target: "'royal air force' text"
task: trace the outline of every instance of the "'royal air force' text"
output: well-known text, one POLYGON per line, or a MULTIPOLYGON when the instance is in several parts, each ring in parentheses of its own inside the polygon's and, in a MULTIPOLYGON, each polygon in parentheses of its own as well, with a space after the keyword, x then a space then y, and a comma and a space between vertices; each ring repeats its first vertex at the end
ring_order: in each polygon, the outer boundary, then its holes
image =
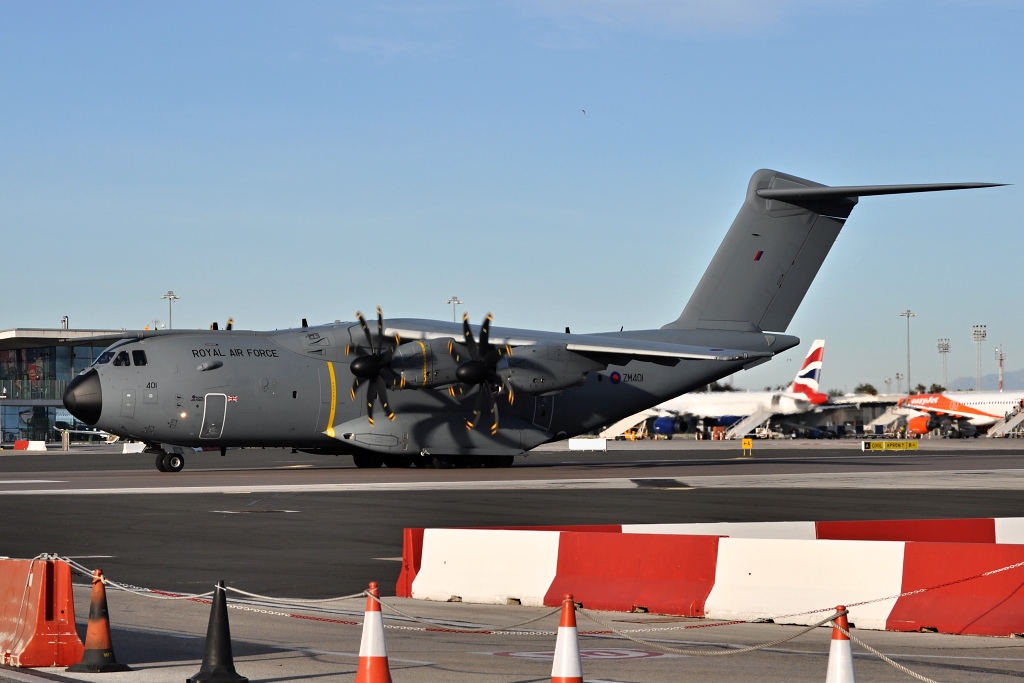
POLYGON ((277 349, 255 349, 251 348, 243 349, 228 349, 229 353, 226 355, 224 350, 213 348, 191 349, 194 358, 219 357, 224 357, 229 354, 231 357, 279 358, 277 349))

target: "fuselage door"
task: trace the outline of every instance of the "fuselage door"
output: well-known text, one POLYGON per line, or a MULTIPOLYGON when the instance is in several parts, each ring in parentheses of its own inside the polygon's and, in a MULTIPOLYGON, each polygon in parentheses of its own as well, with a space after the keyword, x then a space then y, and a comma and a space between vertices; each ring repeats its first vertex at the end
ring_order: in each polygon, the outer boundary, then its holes
POLYGON ((200 432, 200 439, 218 439, 222 437, 226 415, 227 395, 222 393, 209 393, 205 395, 203 419, 200 432))

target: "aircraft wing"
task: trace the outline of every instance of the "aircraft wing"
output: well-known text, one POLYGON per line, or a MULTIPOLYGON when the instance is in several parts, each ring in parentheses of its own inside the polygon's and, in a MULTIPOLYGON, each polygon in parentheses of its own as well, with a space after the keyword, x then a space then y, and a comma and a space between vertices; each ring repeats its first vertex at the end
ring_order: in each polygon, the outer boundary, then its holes
POLYGON ((580 336, 581 341, 571 341, 566 344, 566 350, 586 355, 605 355, 627 356, 633 359, 653 361, 660 359, 730 361, 770 357, 775 354, 768 352, 756 352, 733 349, 684 345, 660 342, 615 338, 602 339, 598 336, 580 336))
MULTIPOLYGON (((680 360, 701 360, 724 361, 766 359, 773 356, 774 352, 699 346, 630 338, 622 335, 586 334, 564 334, 553 332, 540 332, 507 328, 491 328, 489 340, 492 344, 516 347, 546 344, 564 345, 566 350, 590 358, 616 364, 623 364, 632 360, 636 360, 673 365, 680 360)), ((386 328, 385 333, 390 336, 398 335, 404 341, 416 339, 423 340, 452 338, 459 342, 463 335, 461 327, 451 323, 442 323, 435 321, 405 320, 386 328)), ((473 324, 474 333, 479 334, 479 328, 473 324)))

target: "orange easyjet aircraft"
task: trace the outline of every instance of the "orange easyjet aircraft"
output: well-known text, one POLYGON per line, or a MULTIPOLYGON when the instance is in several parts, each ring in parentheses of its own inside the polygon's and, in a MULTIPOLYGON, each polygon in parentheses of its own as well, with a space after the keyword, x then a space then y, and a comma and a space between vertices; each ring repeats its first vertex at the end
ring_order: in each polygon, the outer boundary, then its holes
POLYGON ((977 430, 983 430, 1004 417, 1007 413, 1021 409, 1024 398, 1024 392, 977 392, 969 391, 914 395, 902 398, 898 402, 898 406, 906 410, 908 415, 908 430, 915 434, 925 434, 941 425, 944 420, 965 422, 977 430))

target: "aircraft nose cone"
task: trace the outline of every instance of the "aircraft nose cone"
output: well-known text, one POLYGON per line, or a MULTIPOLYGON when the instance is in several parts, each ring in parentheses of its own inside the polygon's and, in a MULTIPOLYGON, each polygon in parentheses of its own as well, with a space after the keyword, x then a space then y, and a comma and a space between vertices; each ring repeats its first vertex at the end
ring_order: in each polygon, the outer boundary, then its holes
POLYGON ((102 395, 100 378, 97 370, 93 369, 83 374, 75 377, 68 385, 63 396, 63 402, 66 409, 76 418, 89 425, 94 425, 99 421, 102 407, 102 395))

